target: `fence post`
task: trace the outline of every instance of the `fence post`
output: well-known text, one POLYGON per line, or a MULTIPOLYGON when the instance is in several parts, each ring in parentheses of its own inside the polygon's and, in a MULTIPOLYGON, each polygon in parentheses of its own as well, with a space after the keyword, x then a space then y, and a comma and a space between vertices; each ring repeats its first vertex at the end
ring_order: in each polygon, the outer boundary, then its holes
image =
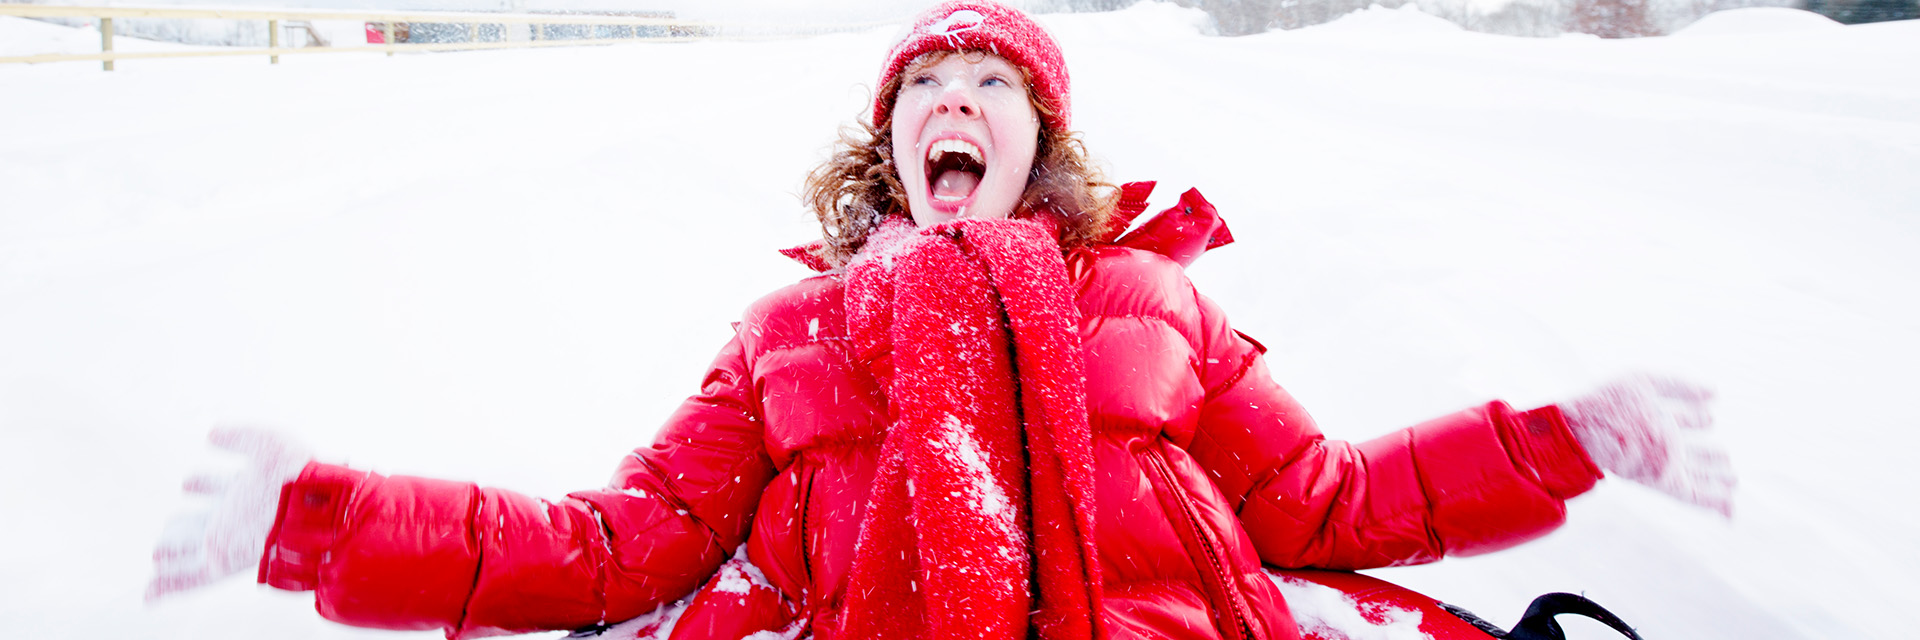
MULTIPOLYGON (((280 46, 280 21, 276 19, 269 19, 269 48, 277 50, 280 46)), ((270 64, 278 64, 280 59, 276 53, 270 56, 270 64)))
POLYGON ((392 57, 395 53, 393 48, 396 44, 394 22, 390 21, 385 23, 384 32, 387 49, 387 56, 392 57))
MULTIPOLYGON (((100 25, 102 53, 111 54, 113 50, 113 37, 114 33, 113 18, 109 17, 102 17, 100 25)), ((114 61, 111 57, 102 61, 104 71, 114 71, 114 61)))

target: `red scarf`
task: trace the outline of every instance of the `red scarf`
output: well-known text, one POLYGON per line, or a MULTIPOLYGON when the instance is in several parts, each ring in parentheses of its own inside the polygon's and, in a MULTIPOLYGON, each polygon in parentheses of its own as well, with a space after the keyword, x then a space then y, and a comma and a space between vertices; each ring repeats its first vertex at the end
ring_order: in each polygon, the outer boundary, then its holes
POLYGON ((923 229, 896 218, 880 228, 846 271, 847 315, 855 350, 870 363, 890 350, 892 371, 875 371, 889 392, 892 425, 885 439, 849 575, 838 636, 853 639, 1025 640, 1031 634, 1046 640, 1085 640, 1104 636, 1099 620, 1100 574, 1092 533, 1092 458, 1077 310, 1056 233, 1045 223, 1013 220, 963 220, 923 229))

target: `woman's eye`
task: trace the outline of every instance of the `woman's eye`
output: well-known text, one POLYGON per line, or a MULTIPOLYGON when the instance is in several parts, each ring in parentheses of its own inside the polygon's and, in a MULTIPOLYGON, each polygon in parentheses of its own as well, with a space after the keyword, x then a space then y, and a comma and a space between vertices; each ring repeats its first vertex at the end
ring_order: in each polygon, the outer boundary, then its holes
POLYGON ((931 86, 938 85, 938 81, 931 76, 922 75, 914 78, 912 84, 917 85, 924 85, 931 86))
POLYGON ((987 78, 982 81, 980 86, 984 87, 991 86, 1011 86, 1005 79, 996 76, 987 78))

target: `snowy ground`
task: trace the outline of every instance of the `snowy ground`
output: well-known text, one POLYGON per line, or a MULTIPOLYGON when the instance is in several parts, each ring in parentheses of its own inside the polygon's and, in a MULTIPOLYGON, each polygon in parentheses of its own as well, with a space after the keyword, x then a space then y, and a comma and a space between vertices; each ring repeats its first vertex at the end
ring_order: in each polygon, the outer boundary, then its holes
MULTIPOLYGON (((1908 469, 1920 440, 1909 401, 1920 382, 1920 257, 1920 22, 1842 27, 1768 14, 1660 40, 1522 39, 1468 33, 1414 12, 1373 11, 1322 27, 1231 40, 1196 36, 1198 14, 1147 4, 1122 13, 1050 18, 1075 70, 1075 122, 1115 178, 1162 180, 1161 203, 1196 185, 1226 214, 1240 242, 1204 258, 1191 273, 1246 331, 1267 343, 1276 373, 1336 437, 1365 438, 1497 396, 1527 406, 1565 397, 1631 368, 1674 372, 1718 387, 1722 430, 1742 480, 1731 522, 1613 481, 1572 503, 1570 525, 1525 548, 1381 574, 1509 625, 1535 593, 1585 591, 1657 638, 1911 638, 1910 604, 1920 601, 1920 480, 1908 469)), ((151 607, 140 602, 150 550, 188 472, 228 463, 202 445, 207 427, 230 421, 272 425, 305 440, 325 458, 391 472, 471 479, 545 496, 597 485, 686 392, 747 301, 806 274, 773 252, 816 233, 792 195, 839 125, 861 110, 891 30, 799 40, 420 55, 287 56, 277 68, 257 59, 123 61, 112 74, 91 63, 0 67, 0 551, 0 634, 11 637, 294 638, 395 637, 321 622, 306 595, 271 591, 242 578, 151 607)), ((0 47, 43 35, 44 24, 4 19, 0 47)))

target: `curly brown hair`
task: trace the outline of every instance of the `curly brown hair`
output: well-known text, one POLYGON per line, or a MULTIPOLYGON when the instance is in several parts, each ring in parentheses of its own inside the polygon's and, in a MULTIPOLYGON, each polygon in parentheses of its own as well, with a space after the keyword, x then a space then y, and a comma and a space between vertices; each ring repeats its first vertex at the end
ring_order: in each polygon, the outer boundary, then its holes
MULTIPOLYGON (((877 123, 864 118, 840 130, 834 153, 806 177, 803 198, 820 222, 825 244, 819 253, 829 265, 844 266, 889 215, 907 215, 909 204, 894 163, 889 114, 883 113, 877 123)), ((1069 250, 1089 245, 1103 236, 1111 222, 1117 190, 1092 163, 1077 133, 1049 125, 1041 126, 1034 165, 1014 217, 1028 217, 1049 212, 1061 221, 1061 245, 1069 250)), ((897 95, 906 79, 958 52, 936 51, 921 55, 879 89, 883 95, 897 95)), ((1053 121, 1053 111, 1033 94, 1030 73, 1017 65, 1028 88, 1027 96, 1043 123, 1053 121)), ((989 55, 985 52, 965 51, 969 55, 989 55)))

